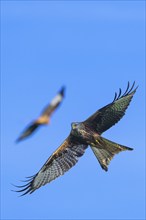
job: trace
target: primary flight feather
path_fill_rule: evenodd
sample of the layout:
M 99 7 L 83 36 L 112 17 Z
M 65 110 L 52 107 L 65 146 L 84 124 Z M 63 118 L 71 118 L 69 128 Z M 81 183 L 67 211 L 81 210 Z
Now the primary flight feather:
M 62 87 L 60 91 L 57 94 L 52 100 L 49 105 L 46 106 L 39 118 L 31 122 L 29 126 L 24 130 L 20 136 L 16 141 L 17 142 L 18 142 L 28 137 L 42 125 L 48 124 L 50 123 L 50 119 L 52 115 L 52 114 L 58 107 L 61 103 L 64 97 L 65 87 Z
M 124 115 L 126 110 L 136 91 L 137 87 L 134 90 L 135 81 L 130 89 L 129 81 L 127 88 L 123 96 L 120 89 L 118 96 L 116 93 L 114 100 L 109 104 L 102 108 L 97 111 L 85 121 L 78 123 L 72 123 L 72 128 L 70 134 L 57 150 L 52 154 L 37 174 L 33 176 L 29 179 L 27 184 L 23 186 L 18 186 L 23 189 L 16 191 L 19 192 L 23 192 L 22 196 L 28 193 L 32 193 L 39 188 L 44 185 L 50 182 L 58 177 L 62 175 L 77 163 L 79 158 L 83 155 L 88 146 L 90 146 L 92 150 L 100 164 L 102 168 L 106 171 L 108 170 L 108 166 L 110 162 L 114 155 L 122 151 L 129 150 L 133 150 L 133 149 L 111 141 L 106 139 L 100 135 L 107 130 L 120 120 Z

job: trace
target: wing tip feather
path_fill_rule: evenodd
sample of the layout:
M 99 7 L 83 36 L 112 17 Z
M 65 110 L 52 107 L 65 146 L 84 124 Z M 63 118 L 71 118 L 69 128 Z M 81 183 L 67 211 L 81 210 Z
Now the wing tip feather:
M 37 189 L 33 188 L 33 185 L 34 179 L 36 175 L 34 175 L 30 177 L 26 177 L 30 179 L 24 181 L 22 182 L 27 182 L 29 183 L 22 185 L 18 185 L 20 186 L 12 184 L 13 186 L 19 188 L 23 188 L 19 190 L 11 190 L 11 191 L 20 193 L 23 192 L 25 192 L 21 194 L 20 197 L 26 195 L 26 194 L 30 194 L 34 192 L 34 191 Z
M 135 80 L 133 83 L 130 89 L 130 83 L 128 80 L 128 84 L 126 89 L 124 93 L 123 94 L 122 96 L 122 91 L 120 87 L 119 92 L 119 94 L 115 93 L 115 95 L 113 101 L 114 102 L 120 99 L 121 98 L 122 98 L 131 94 L 134 94 L 136 91 L 138 87 L 138 86 L 135 88 L 134 89 L 135 84 Z

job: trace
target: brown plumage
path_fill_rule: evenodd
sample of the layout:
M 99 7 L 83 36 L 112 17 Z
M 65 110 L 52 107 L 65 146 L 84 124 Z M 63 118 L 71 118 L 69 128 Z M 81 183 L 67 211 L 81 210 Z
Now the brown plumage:
M 20 136 L 16 141 L 17 142 L 21 141 L 22 140 L 23 140 L 28 137 L 42 125 L 48 124 L 50 123 L 50 119 L 53 113 L 58 107 L 61 103 L 64 97 L 65 87 L 62 87 L 60 91 L 57 94 L 52 100 L 49 105 L 46 106 L 42 112 L 42 113 L 39 118 L 31 122 L 28 127 L 24 130 Z
M 123 117 L 128 106 L 137 88 L 133 89 L 135 82 L 130 89 L 129 81 L 127 88 L 124 94 L 122 96 L 120 88 L 119 95 L 115 94 L 114 100 L 109 104 L 95 112 L 93 115 L 86 120 L 80 123 L 72 123 L 72 128 L 70 134 L 57 150 L 52 154 L 37 174 L 33 176 L 29 179 L 27 184 L 23 186 L 18 186 L 23 188 L 17 192 L 24 192 L 23 195 L 29 193 L 33 193 L 37 189 L 42 186 L 50 182 L 61 175 L 62 175 L 77 163 L 78 159 L 83 155 L 86 149 L 89 145 L 97 158 L 102 168 L 106 171 L 108 170 L 108 166 L 110 162 L 114 155 L 122 151 L 129 150 L 133 150 L 133 149 L 111 141 L 106 139 L 101 136 L 101 134 L 111 127 L 116 123 Z

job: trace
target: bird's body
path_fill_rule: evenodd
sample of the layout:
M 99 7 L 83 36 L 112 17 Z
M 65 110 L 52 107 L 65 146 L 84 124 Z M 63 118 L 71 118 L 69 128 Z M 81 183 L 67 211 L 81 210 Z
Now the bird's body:
M 50 117 L 46 116 L 48 115 L 45 115 L 41 116 L 34 122 L 37 123 L 40 125 L 43 124 L 41 125 L 46 125 L 50 123 Z
M 23 140 L 28 137 L 37 130 L 40 126 L 49 124 L 50 123 L 50 119 L 53 113 L 60 104 L 62 102 L 64 95 L 65 88 L 63 86 L 62 88 L 58 93 L 53 99 L 50 103 L 50 104 L 46 106 L 42 112 L 42 113 L 39 118 L 38 118 L 30 123 L 28 126 L 22 133 L 16 141 L 17 142 L 18 142 L 22 140 Z
M 108 170 L 108 166 L 110 162 L 114 155 L 122 151 L 129 150 L 133 150 L 133 149 L 106 139 L 100 135 L 117 123 L 124 115 L 127 108 L 137 88 L 133 90 L 134 86 L 134 83 L 129 90 L 129 82 L 128 87 L 123 95 L 121 95 L 121 88 L 119 92 L 119 95 L 115 94 L 114 101 L 102 108 L 97 111 L 85 121 L 78 123 L 72 123 L 71 127 L 71 131 L 69 135 L 56 151 L 51 155 L 43 166 L 37 174 L 33 176 L 25 186 L 21 186 L 24 188 L 17 192 L 24 192 L 23 196 L 27 193 L 31 193 L 40 187 L 50 182 L 61 175 L 62 175 L 77 163 L 78 159 L 83 155 L 88 146 L 90 146 L 92 150 L 99 162 L 102 168 L 106 171 Z
M 71 135 L 75 138 L 73 139 L 77 138 L 80 143 L 90 145 L 91 143 L 96 144 L 97 140 L 99 137 L 98 133 L 93 130 L 95 129 L 90 128 L 90 130 L 88 126 L 87 126 L 82 122 L 78 123 L 72 123 L 72 124 L 71 128 L 72 126 Z

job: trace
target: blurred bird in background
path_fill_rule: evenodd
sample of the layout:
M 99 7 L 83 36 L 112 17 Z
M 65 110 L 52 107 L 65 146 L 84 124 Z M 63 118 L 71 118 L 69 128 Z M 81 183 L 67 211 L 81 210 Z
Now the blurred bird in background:
M 62 87 L 60 91 L 57 94 L 52 100 L 49 105 L 46 106 L 42 112 L 42 113 L 39 118 L 38 118 L 30 123 L 29 125 L 22 133 L 18 138 L 16 141 L 17 142 L 21 141 L 22 140 L 23 140 L 28 137 L 42 125 L 45 125 L 50 123 L 50 119 L 55 110 L 56 110 L 61 103 L 64 97 L 65 89 L 65 87 Z

